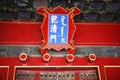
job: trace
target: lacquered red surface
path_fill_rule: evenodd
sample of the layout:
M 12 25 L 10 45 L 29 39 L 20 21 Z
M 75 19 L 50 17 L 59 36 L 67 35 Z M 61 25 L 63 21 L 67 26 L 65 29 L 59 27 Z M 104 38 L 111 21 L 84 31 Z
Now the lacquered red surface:
M 103 45 L 107 46 L 105 45 L 114 46 L 119 46 L 120 44 L 120 35 L 119 37 L 120 31 L 120 23 L 75 23 L 76 27 L 77 28 L 75 33 L 74 40 L 75 45 Z M 37 22 L 0 22 L 0 44 L 26 44 L 30 45 L 32 44 L 37 45 L 41 44 L 41 39 L 42 37 L 40 29 L 41 23 Z
M 120 80 L 120 67 L 113 67 L 115 66 L 111 67 L 113 66 L 105 68 L 105 71 L 107 80 Z
M 50 61 L 48 62 L 44 62 L 42 58 L 40 56 L 36 57 L 28 57 L 26 63 L 20 61 L 19 56 L 17 57 L 0 57 L 0 66 L 9 66 L 9 73 L 8 80 L 13 80 L 14 78 L 14 74 L 15 66 L 57 66 L 89 66 L 97 66 L 99 67 L 101 80 L 106 80 L 106 75 L 108 78 L 107 80 L 120 80 L 119 76 L 118 78 L 119 72 L 120 70 L 117 68 L 113 69 L 109 68 L 105 69 L 104 66 L 120 66 L 120 58 L 118 57 L 113 57 L 109 58 L 105 57 L 97 57 L 95 62 L 91 63 L 89 61 L 87 57 L 78 57 L 71 63 L 69 63 L 67 62 L 65 57 L 52 57 Z M 77 30 L 75 33 L 74 40 L 75 46 L 120 46 L 120 23 L 75 23 Z M 5 22 L 1 21 L 0 24 L 0 45 L 41 45 L 41 41 L 42 37 L 41 33 L 40 28 L 41 23 L 37 22 Z M 5 74 L 6 70 L 5 72 L 4 70 L 2 75 Z M 117 78 L 113 78 L 117 76 Z M 104 71 L 107 70 L 107 72 Z M 1 72 L 0 74 L 1 76 Z
M 0 80 L 6 80 L 8 77 L 9 68 L 7 67 L 0 67 Z M 0 64 L 0 66 L 1 66 L 1 65 Z
M 120 65 L 120 58 L 97 58 L 95 62 L 91 63 L 88 62 L 88 58 L 87 57 L 85 58 L 80 58 L 82 57 L 75 58 L 75 59 L 72 63 L 68 63 L 64 57 L 58 57 L 60 58 L 56 57 L 52 57 L 50 61 L 48 62 L 44 62 L 42 58 L 40 57 L 29 57 L 26 63 L 20 61 L 18 57 L 0 57 L 0 66 L 5 66 L 9 65 L 10 66 L 9 71 L 9 79 L 7 80 L 13 80 L 14 73 L 15 67 L 16 66 L 57 66 L 55 67 L 60 66 L 89 66 L 87 67 L 92 66 L 98 66 L 100 70 L 100 74 L 101 80 L 106 80 L 105 73 L 104 69 L 105 70 L 104 66 L 108 65 L 115 66 L 113 65 L 118 66 Z M 117 71 L 113 73 L 115 74 L 116 74 L 116 75 L 120 72 L 116 70 Z M 114 74 L 113 77 L 114 79 Z M 112 77 L 111 75 L 110 78 Z M 112 73 L 111 74 L 112 76 Z

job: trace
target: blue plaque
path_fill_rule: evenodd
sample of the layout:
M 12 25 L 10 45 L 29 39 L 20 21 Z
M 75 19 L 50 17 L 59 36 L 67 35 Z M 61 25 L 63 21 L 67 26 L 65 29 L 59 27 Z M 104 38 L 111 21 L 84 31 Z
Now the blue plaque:
M 48 44 L 66 44 L 68 41 L 68 15 L 62 14 L 51 14 L 49 15 L 48 24 Z

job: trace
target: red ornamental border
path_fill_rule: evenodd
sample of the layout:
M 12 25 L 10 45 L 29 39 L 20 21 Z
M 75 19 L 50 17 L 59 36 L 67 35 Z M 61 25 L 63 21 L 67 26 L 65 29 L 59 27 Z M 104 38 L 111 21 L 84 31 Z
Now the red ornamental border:
M 37 8 L 37 13 L 40 14 L 41 14 L 45 17 L 44 18 L 41 28 L 43 37 L 43 41 L 41 42 L 43 42 L 41 48 L 44 49 L 49 49 L 47 50 L 53 49 L 57 51 L 59 51 L 63 49 L 67 50 L 70 49 L 74 49 L 73 38 L 73 36 L 76 30 L 76 26 L 74 24 L 73 19 L 74 15 L 76 15 L 80 13 L 79 9 L 74 7 L 74 8 L 69 9 L 67 8 L 68 9 L 63 9 L 63 8 L 59 6 L 54 9 L 50 8 L 42 7 L 38 9 Z M 48 34 L 48 15 L 50 14 L 67 14 L 69 18 L 68 23 L 69 28 L 68 33 L 68 44 L 53 44 L 55 45 L 48 44 L 48 38 L 47 40 L 48 36 L 47 38 Z
M 73 38 L 74 34 L 76 30 L 76 27 L 73 20 L 74 15 L 76 15 L 80 13 L 80 10 L 79 9 L 75 7 L 68 9 L 69 8 L 64 9 L 61 7 L 59 6 L 55 8 L 56 9 L 50 8 L 42 7 L 36 10 L 38 11 L 35 11 L 39 14 L 42 14 L 44 17 L 43 24 L 42 22 L 41 29 L 43 37 L 42 44 L 40 48 L 40 52 L 44 55 L 43 56 L 48 53 L 47 52 L 47 51 L 52 49 L 58 52 L 59 51 L 61 51 L 63 49 L 67 50 L 68 54 L 74 54 L 75 50 Z M 65 44 L 48 44 L 48 24 L 49 14 L 64 14 L 68 15 L 68 42 Z M 73 58 L 72 60 L 66 59 L 69 61 L 73 61 Z

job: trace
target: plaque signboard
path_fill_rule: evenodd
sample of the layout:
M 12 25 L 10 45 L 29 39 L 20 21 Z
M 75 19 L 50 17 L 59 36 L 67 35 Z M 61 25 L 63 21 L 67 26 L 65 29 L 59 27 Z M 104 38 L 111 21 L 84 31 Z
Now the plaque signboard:
M 68 53 L 66 57 L 66 58 L 68 61 L 72 61 L 74 60 L 74 56 L 73 55 L 75 51 L 74 43 L 73 38 L 76 28 L 76 25 L 75 27 L 73 19 L 74 15 L 76 15 L 80 13 L 80 10 L 79 9 L 74 7 L 70 9 L 66 8 L 67 9 L 63 9 L 63 8 L 59 6 L 54 9 L 52 8 L 48 8 L 44 7 L 38 8 L 36 12 L 39 14 L 42 14 L 44 17 L 43 24 L 42 22 L 41 29 L 43 37 L 43 39 L 42 44 L 40 48 L 40 52 L 42 53 L 43 57 L 43 58 L 45 61 L 49 61 L 51 57 L 48 53 L 47 51 L 52 49 L 56 51 L 66 50 Z
M 50 14 L 49 16 L 49 20 L 48 24 L 49 22 L 48 29 L 48 44 L 66 44 L 68 41 L 68 16 L 67 15 L 59 14 Z

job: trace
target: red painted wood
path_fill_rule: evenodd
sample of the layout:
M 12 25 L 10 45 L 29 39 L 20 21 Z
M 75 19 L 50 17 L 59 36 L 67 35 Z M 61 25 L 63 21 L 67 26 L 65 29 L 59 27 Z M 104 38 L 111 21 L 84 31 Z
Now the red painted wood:
M 89 66 L 94 65 L 102 66 L 107 65 L 120 65 L 120 58 L 119 57 L 113 58 L 112 57 L 110 58 L 111 57 L 107 58 L 100 57 L 102 58 L 97 58 L 95 62 L 91 63 L 88 62 L 88 58 L 84 57 L 86 58 L 79 57 L 75 58 L 75 59 L 72 63 L 68 63 L 65 58 L 66 57 L 52 57 L 50 61 L 48 62 L 44 62 L 41 57 L 29 57 L 26 63 L 22 63 L 19 59 L 18 57 L 0 57 L 0 65 L 3 66 L 3 65 L 6 66 L 4 65 L 15 66 L 25 66 L 23 65 L 29 66 L 33 66 L 31 65 L 38 66 L 42 66 L 40 65 L 49 66 L 47 65 L 52 66 L 57 66 L 55 65 L 60 66 L 67 66 L 65 65 L 70 66 L 85 65 Z M 6 60 L 8 61 L 5 61 Z
M 34 80 L 40 80 L 39 72 L 35 72 L 35 76 L 36 75 L 34 78 Z
M 1 68 L 0 66 L 0 80 L 6 80 L 8 76 L 7 77 L 7 72 L 10 70 L 7 68 Z
M 88 58 L 86 57 L 83 58 L 79 57 L 75 58 L 75 59 L 72 63 L 68 63 L 65 58 L 66 57 L 52 57 L 50 61 L 48 63 L 43 61 L 41 57 L 37 56 L 39 57 L 29 57 L 25 64 L 19 60 L 19 57 L 0 57 L 0 66 L 7 66 L 11 67 L 9 69 L 8 80 L 13 80 L 14 78 L 14 72 L 15 66 L 99 66 L 100 70 L 100 76 L 102 80 L 106 80 L 105 75 L 105 69 L 108 79 L 108 80 L 117 80 L 117 78 L 115 79 L 113 78 L 119 76 L 115 74 L 118 74 L 119 69 L 115 68 L 116 69 L 110 68 L 104 69 L 104 66 L 107 65 L 119 66 L 120 64 L 120 58 L 118 57 L 114 57 L 109 58 L 101 57 L 97 58 L 95 62 L 91 63 L 88 62 Z M 77 28 L 75 33 L 74 40 L 76 46 L 120 46 L 120 23 L 75 23 L 75 24 Z M 2 22 L 1 20 L 0 25 L 0 45 L 36 45 L 40 45 L 41 43 L 42 37 L 40 27 L 41 23 L 37 22 Z
M 120 35 L 119 37 L 120 31 L 120 23 L 77 23 L 75 24 L 77 28 L 75 34 L 74 39 L 75 45 L 103 45 L 107 46 L 105 45 L 112 46 L 120 46 Z M 40 45 L 42 37 L 40 28 L 41 24 L 42 23 L 36 22 L 0 22 L 0 44 L 10 44 L 14 45 L 15 44 L 22 44 L 26 45 L 25 44 L 29 45 L 33 44 L 36 45 Z
M 99 67 L 100 71 L 101 80 L 106 80 L 105 74 L 104 65 L 100 65 Z
M 6 44 L 10 44 L 8 43 L 13 44 L 17 44 L 18 43 L 19 44 L 24 43 L 28 44 L 26 43 L 31 44 L 32 43 L 33 44 L 37 43 L 38 45 L 41 41 L 41 34 L 39 25 L 41 24 L 31 24 L 30 22 L 28 23 L 23 22 L 22 24 L 22 22 L 18 22 L 14 23 L 15 22 L 11 23 L 13 22 L 9 23 L 5 22 L 6 23 L 0 23 L 0 43 Z
M 120 45 L 120 35 L 119 37 L 120 31 L 120 23 L 78 23 L 77 25 L 76 23 L 77 29 L 75 36 L 74 35 L 75 44 L 80 45 L 115 45 L 113 46 L 118 45 Z
M 120 80 L 120 67 L 113 67 L 109 68 L 111 67 L 107 68 L 109 67 L 105 68 L 106 76 L 107 80 Z
M 14 80 L 15 78 L 15 74 L 14 70 L 15 72 L 15 67 L 14 63 L 10 65 L 9 66 L 9 71 L 8 76 L 8 80 Z M 12 62 L 6 61 L 7 62 L 11 63 Z M 6 65 L 7 65 L 7 64 L 6 63 Z
M 48 63 L 43 61 L 41 57 L 29 57 L 26 63 L 22 63 L 19 59 L 18 57 L 0 57 L 0 66 L 10 65 L 8 66 L 10 66 L 9 71 L 9 79 L 7 80 L 13 80 L 14 78 L 14 72 L 15 66 L 57 66 L 55 67 L 60 66 L 89 66 L 87 67 L 92 66 L 99 66 L 100 71 L 101 75 L 100 73 L 101 76 L 100 76 L 102 80 L 106 80 L 105 78 L 104 69 L 104 65 L 109 65 L 113 66 L 111 65 L 119 66 L 120 64 L 120 58 L 97 58 L 97 60 L 95 62 L 91 63 L 89 63 L 87 58 L 80 58 L 82 57 L 75 58 L 75 59 L 72 63 L 68 63 L 64 57 L 59 58 L 57 57 L 53 57 Z M 107 73 L 114 71 L 114 73 L 111 73 L 110 79 L 112 78 L 113 80 L 113 78 L 117 72 L 117 69 L 114 70 L 116 71 L 112 70 L 108 71 Z M 109 77 L 109 74 L 108 75 Z
M 77 71 L 73 72 L 76 73 L 74 74 L 79 76 L 76 76 L 75 75 L 75 80 L 80 80 L 79 72 Z

